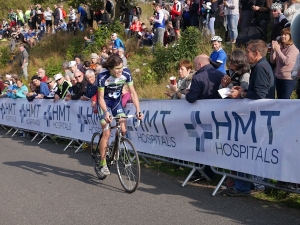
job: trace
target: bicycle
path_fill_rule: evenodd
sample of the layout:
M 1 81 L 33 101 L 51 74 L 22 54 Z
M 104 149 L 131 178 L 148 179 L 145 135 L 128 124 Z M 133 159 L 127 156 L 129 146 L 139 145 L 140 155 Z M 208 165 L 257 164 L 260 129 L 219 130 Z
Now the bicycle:
M 134 146 L 130 140 L 125 137 L 123 137 L 120 124 L 120 119 L 124 119 L 136 117 L 135 115 L 126 115 L 128 116 L 116 117 L 110 117 L 116 121 L 116 125 L 107 124 L 107 127 L 104 129 L 109 129 L 111 130 L 116 129 L 116 132 L 114 142 L 112 146 L 108 145 L 106 155 L 106 162 L 109 167 L 116 164 L 117 171 L 120 182 L 125 191 L 129 193 L 133 193 L 137 189 L 140 179 L 140 164 L 138 154 Z M 102 132 L 97 132 L 93 134 L 91 141 L 91 151 L 92 163 L 96 174 L 101 181 L 107 177 L 102 172 L 101 174 L 99 163 L 101 158 L 99 150 L 100 142 L 102 136 Z M 137 123 L 139 126 L 139 119 Z

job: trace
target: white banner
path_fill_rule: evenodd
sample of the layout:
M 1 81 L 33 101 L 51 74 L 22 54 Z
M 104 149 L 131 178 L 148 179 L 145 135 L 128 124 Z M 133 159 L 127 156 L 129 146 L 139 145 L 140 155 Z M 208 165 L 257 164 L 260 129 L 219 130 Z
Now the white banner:
M 139 128 L 134 128 L 135 118 L 127 121 L 127 135 L 134 143 L 138 151 L 163 156 L 239 171 L 263 177 L 290 182 L 300 183 L 299 168 L 300 151 L 299 118 L 296 113 L 300 111 L 300 105 L 298 100 L 230 100 L 225 99 L 221 100 L 202 100 L 192 104 L 182 100 L 164 100 L 142 101 L 141 105 L 144 115 L 144 120 Z M 61 101 L 54 103 L 50 100 L 36 100 L 30 103 L 25 100 L 0 99 L 0 124 L 23 128 L 89 141 L 93 133 L 100 130 L 97 115 L 92 113 L 90 102 L 76 101 Z M 127 108 L 129 114 L 135 113 L 134 106 L 130 103 Z

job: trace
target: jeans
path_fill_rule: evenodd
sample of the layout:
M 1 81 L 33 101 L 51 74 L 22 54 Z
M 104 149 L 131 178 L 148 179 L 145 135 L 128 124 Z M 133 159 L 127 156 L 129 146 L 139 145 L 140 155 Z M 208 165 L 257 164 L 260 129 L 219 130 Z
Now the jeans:
M 164 37 L 165 28 L 156 28 L 155 33 L 154 31 L 153 44 L 156 45 L 156 43 L 161 43 L 159 44 L 163 45 L 163 41 Z
M 277 98 L 280 99 L 290 99 L 290 97 L 294 89 L 296 82 L 296 80 L 288 80 L 278 79 L 277 77 L 275 78 L 276 86 Z
M 237 179 L 235 179 L 235 183 L 234 188 L 236 191 L 247 193 L 250 193 L 251 183 L 249 182 Z M 243 173 L 238 172 L 238 176 L 244 177 L 245 174 Z
M 261 35 L 261 39 L 265 41 L 266 43 L 267 41 L 267 35 L 268 25 L 270 20 L 262 20 L 256 19 L 253 21 L 253 25 L 259 27 L 260 29 Z
M 215 22 L 215 17 L 212 17 L 209 19 L 208 28 L 210 30 L 211 36 L 215 36 L 214 24 Z
M 27 70 L 28 66 L 28 63 L 25 63 L 22 69 L 22 74 L 27 81 L 28 78 L 28 74 Z
M 250 27 L 252 22 L 253 16 L 253 11 L 251 10 L 246 10 L 242 11 L 241 15 L 239 28 L 240 30 L 241 31 L 248 27 Z
M 237 27 L 238 26 L 239 14 L 235 14 L 237 15 L 227 15 L 228 23 L 229 35 L 231 40 L 236 40 L 237 36 L 238 36 L 238 32 Z

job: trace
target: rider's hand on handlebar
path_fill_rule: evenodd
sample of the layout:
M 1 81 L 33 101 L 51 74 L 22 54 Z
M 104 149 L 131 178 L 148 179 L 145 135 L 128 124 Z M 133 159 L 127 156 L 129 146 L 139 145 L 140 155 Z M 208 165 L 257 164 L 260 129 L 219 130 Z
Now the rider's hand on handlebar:
M 106 112 L 105 115 L 105 120 L 108 124 L 109 123 L 112 121 L 112 118 L 109 112 Z
M 136 115 L 137 119 L 142 120 L 143 118 L 143 113 L 142 112 L 138 112 Z

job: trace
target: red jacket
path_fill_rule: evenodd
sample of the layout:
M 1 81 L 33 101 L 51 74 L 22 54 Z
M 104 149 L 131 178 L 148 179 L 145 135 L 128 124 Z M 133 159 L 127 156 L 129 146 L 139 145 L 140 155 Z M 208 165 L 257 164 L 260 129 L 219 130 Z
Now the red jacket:
M 135 22 L 133 22 L 130 27 L 130 30 L 137 32 L 143 31 L 142 30 L 141 22 L 139 21 Z
M 180 2 L 179 1 L 176 3 L 174 3 L 170 12 L 170 13 L 172 17 L 172 19 L 175 19 L 175 17 L 180 16 L 182 13 L 182 6 Z

